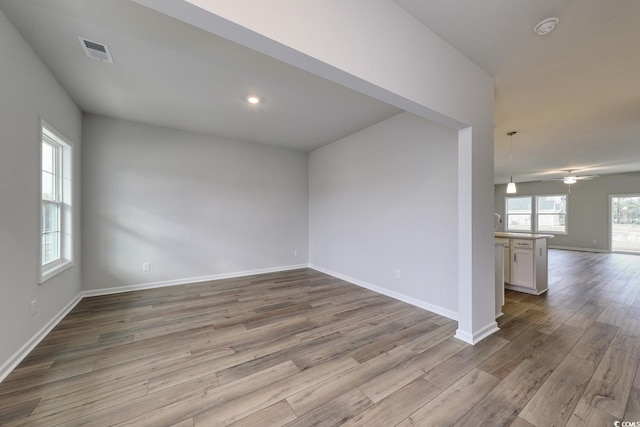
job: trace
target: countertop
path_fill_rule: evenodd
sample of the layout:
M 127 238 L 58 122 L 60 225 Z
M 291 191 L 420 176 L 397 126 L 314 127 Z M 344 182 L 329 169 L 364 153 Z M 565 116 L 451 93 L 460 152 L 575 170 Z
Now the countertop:
M 530 233 L 505 232 L 497 232 L 496 230 L 495 235 L 496 238 L 524 239 L 527 240 L 534 240 L 542 238 L 553 238 L 554 236 L 550 234 Z

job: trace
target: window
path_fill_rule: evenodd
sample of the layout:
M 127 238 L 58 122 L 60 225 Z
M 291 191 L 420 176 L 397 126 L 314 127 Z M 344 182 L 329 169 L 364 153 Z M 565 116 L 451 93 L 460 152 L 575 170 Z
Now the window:
M 49 279 L 72 265 L 71 186 L 72 146 L 51 127 L 43 121 L 42 126 L 41 149 L 41 219 L 40 223 L 41 243 L 40 255 L 41 259 L 41 283 Z
M 625 195 L 610 195 L 610 212 L 611 226 L 610 230 L 611 250 L 614 252 L 640 253 L 640 194 L 627 194 Z
M 538 195 L 532 196 L 506 197 L 506 231 L 521 232 L 534 232 L 557 234 L 567 234 L 567 195 Z M 535 196 L 535 205 L 532 203 Z
M 532 230 L 532 199 L 529 195 L 525 197 L 506 197 L 506 231 L 531 232 Z
M 558 234 L 567 234 L 566 221 L 566 209 L 567 195 L 546 195 L 544 196 L 536 196 L 536 208 L 537 216 L 536 223 L 538 232 L 542 232 Z

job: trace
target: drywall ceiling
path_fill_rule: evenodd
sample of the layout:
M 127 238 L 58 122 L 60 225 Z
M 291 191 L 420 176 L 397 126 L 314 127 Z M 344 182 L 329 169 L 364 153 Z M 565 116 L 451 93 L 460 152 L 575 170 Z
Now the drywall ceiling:
M 0 0 L 0 7 L 78 105 L 85 112 L 146 123 L 216 135 L 242 141 L 248 141 L 308 151 L 341 138 L 397 114 L 400 110 L 206 32 L 127 0 Z M 85 56 L 77 36 L 108 45 L 115 64 L 103 63 Z M 246 95 L 257 94 L 263 101 L 253 107 L 246 102 Z
M 515 181 L 532 181 L 562 176 L 562 170 L 577 169 L 579 175 L 640 171 L 640 17 L 640 2 L 636 0 L 453 0 L 394 0 L 403 8 L 495 78 L 495 183 L 506 183 L 509 179 L 509 130 L 518 131 L 513 140 L 513 173 Z M 558 17 L 560 21 L 555 31 L 543 36 L 536 35 L 532 30 L 538 22 L 550 16 Z
M 308 151 L 394 115 L 400 110 L 158 13 L 127 0 L 0 0 L 0 6 L 83 111 L 114 117 Z M 495 78 L 495 183 L 509 181 L 509 130 L 518 130 L 513 142 L 513 176 L 519 182 L 560 177 L 566 169 L 578 170 L 578 175 L 640 171 L 640 24 L 640 2 L 636 0 L 483 0 L 394 0 L 401 6 Z M 109 45 L 116 64 L 104 64 L 85 56 L 76 37 L 83 36 Z M 561 19 L 556 30 L 540 37 L 533 32 L 534 24 L 551 15 Z M 257 109 L 249 107 L 243 97 L 255 92 L 265 100 Z

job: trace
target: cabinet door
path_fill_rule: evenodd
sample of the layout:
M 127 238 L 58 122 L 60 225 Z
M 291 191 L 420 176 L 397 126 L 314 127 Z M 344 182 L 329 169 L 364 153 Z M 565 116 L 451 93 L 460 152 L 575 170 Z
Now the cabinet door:
M 534 275 L 534 257 L 533 250 L 529 249 L 525 249 L 511 248 L 510 272 L 511 280 L 510 284 L 532 288 L 535 288 Z

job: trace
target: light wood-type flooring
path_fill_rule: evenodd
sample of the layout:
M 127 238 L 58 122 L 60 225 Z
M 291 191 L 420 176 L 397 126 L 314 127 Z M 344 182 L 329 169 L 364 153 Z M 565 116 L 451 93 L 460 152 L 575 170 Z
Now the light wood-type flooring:
M 550 293 L 539 297 L 508 291 L 500 331 L 473 347 L 454 338 L 456 322 L 308 269 L 83 299 L 66 317 L 0 385 L 0 425 L 17 426 L 131 425 L 136 426 L 278 426 L 349 425 L 372 426 L 613 426 L 615 420 L 640 421 L 640 260 L 639 256 L 550 251 Z M 452 282 L 431 286 L 455 286 Z

